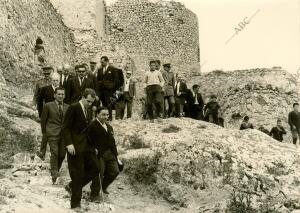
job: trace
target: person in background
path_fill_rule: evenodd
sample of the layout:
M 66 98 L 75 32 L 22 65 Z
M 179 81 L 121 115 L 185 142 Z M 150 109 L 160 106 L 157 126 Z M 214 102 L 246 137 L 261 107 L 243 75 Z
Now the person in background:
M 126 70 L 126 77 L 124 82 L 123 97 L 123 102 L 122 106 L 121 119 L 123 119 L 125 112 L 125 107 L 127 110 L 127 118 L 131 118 L 132 114 L 132 108 L 133 100 L 136 94 L 136 80 L 132 78 L 132 72 L 128 70 L 127 72 Z
M 186 101 L 187 91 L 187 86 L 182 77 L 183 76 L 177 75 L 177 77 L 174 90 L 175 104 L 175 113 L 177 117 L 182 117 L 184 116 L 183 109 Z
M 40 91 L 41 88 L 45 86 L 51 85 L 52 81 L 51 77 L 50 76 L 51 72 L 53 72 L 53 68 L 50 66 L 46 66 L 42 68 L 43 74 L 43 78 L 37 81 L 37 82 L 34 89 L 33 103 L 36 107 L 38 110 L 38 98 Z M 39 116 L 40 118 L 40 113 Z
M 192 90 L 188 90 L 187 95 L 188 109 L 189 113 L 189 117 L 194 118 L 192 119 L 202 120 L 204 119 L 203 112 L 204 102 L 202 98 L 201 94 L 199 91 L 199 85 L 196 85 L 196 84 L 192 86 Z
M 58 177 L 60 176 L 59 171 L 61 167 L 63 161 L 65 157 L 66 151 L 65 144 L 62 135 L 62 128 L 65 114 L 69 106 L 63 102 L 65 95 L 65 89 L 62 87 L 57 87 L 54 93 L 55 101 L 50 102 L 46 103 L 43 109 L 41 120 L 41 126 L 43 137 L 45 137 L 49 143 L 51 156 L 50 157 L 50 171 L 52 178 L 52 183 L 55 184 Z
M 63 77 L 61 82 L 61 86 L 65 88 L 66 90 L 66 86 L 69 81 L 73 76 L 71 74 L 71 66 L 69 64 L 65 64 L 63 68 Z
M 283 135 L 287 133 L 286 132 L 282 125 L 282 122 L 279 118 L 277 121 L 277 126 L 273 127 L 270 132 L 270 136 L 272 137 L 276 140 L 282 142 L 283 140 Z
M 218 103 L 217 104 L 217 99 L 216 95 L 211 95 L 209 102 L 206 104 L 203 110 L 204 110 L 204 117 L 205 121 L 219 125 L 219 111 L 220 107 Z
M 173 72 L 171 70 L 171 64 L 169 63 L 167 63 L 163 65 L 164 70 L 162 73 L 162 75 L 165 81 L 164 90 L 164 117 L 173 117 L 175 112 L 175 101 L 174 94 L 175 80 L 175 76 Z
M 157 70 L 157 61 L 150 61 L 149 65 L 151 70 L 146 72 L 144 82 L 146 86 L 145 89 L 147 97 L 147 112 L 150 119 L 152 123 L 154 118 L 153 109 L 153 103 L 155 106 L 155 112 L 156 110 L 155 116 L 162 118 L 162 110 L 161 105 L 163 97 L 162 96 L 162 89 L 164 85 L 164 80 L 162 75 L 160 71 Z
M 124 102 L 123 90 L 124 88 L 124 75 L 122 69 L 118 69 L 117 67 L 118 81 L 117 89 L 115 93 L 116 100 L 114 104 L 115 109 L 116 113 L 115 115 L 115 119 L 123 119 L 123 114 L 122 114 Z
M 63 66 L 62 65 L 58 65 L 56 68 L 56 72 L 60 75 L 60 85 L 58 86 L 62 86 L 63 84 L 63 77 L 64 79 L 63 70 Z
M 299 105 L 298 103 L 294 103 L 293 106 L 293 111 L 291 111 L 288 115 L 288 122 L 290 126 L 292 134 L 293 141 L 293 145 L 294 143 L 296 146 L 300 133 L 300 118 Z
M 248 121 L 250 120 L 249 116 L 245 116 L 242 123 L 240 127 L 240 130 L 250 129 L 254 129 L 253 124 Z
M 55 91 L 59 86 L 59 82 L 60 77 L 58 73 L 55 72 L 51 74 L 52 84 L 47 86 L 42 87 L 39 94 L 38 99 L 38 109 L 40 117 L 41 117 L 43 111 L 44 105 L 55 100 Z M 47 146 L 47 137 L 43 134 L 41 143 L 40 148 L 40 149 L 36 154 L 37 156 L 43 160 L 44 160 L 46 152 Z

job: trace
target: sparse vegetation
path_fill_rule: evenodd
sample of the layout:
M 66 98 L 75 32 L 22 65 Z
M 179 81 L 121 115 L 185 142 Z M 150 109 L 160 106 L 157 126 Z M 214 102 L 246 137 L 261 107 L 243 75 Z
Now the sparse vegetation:
M 145 143 L 144 139 L 137 133 L 133 133 L 135 134 L 125 137 L 124 138 L 123 143 L 123 147 L 126 147 L 128 149 L 136 149 L 147 148 L 151 147 L 149 145 Z
M 180 131 L 182 129 L 172 124 L 169 125 L 169 126 L 163 129 L 162 130 L 163 133 L 176 133 Z

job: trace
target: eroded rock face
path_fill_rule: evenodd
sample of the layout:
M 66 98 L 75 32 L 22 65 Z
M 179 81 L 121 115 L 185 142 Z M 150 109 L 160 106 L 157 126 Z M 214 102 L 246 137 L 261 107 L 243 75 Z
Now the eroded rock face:
M 66 27 L 62 21 L 60 16 L 48 0 L 34 1 L 35 0 L 21 1 L 16 1 L 4 0 L 0 2 L 0 17 L 1 21 L 0 32 L 0 45 L 1 49 L 0 58 L 0 69 L 2 69 L 3 75 L 9 82 L 15 85 L 26 85 L 31 86 L 31 82 L 40 77 L 41 71 L 39 65 L 43 64 L 41 61 L 43 57 L 44 63 L 56 66 L 65 62 L 71 63 L 73 61 L 75 48 L 73 41 L 74 39 L 69 28 Z
M 127 151 L 122 157 L 127 165 L 126 171 L 133 179 L 132 183 L 140 182 L 151 186 L 160 193 L 168 201 L 188 208 L 211 209 L 211 212 L 228 208 L 227 204 L 232 198 L 233 190 L 236 194 L 251 195 L 252 208 L 264 209 L 268 198 L 270 203 L 276 203 L 278 209 L 288 202 L 294 202 L 293 205 L 299 206 L 300 185 L 299 180 L 299 149 L 291 144 L 278 143 L 267 135 L 257 130 L 250 130 L 244 131 L 224 129 L 207 123 L 188 119 L 168 119 L 161 122 L 153 124 L 144 121 L 113 123 L 118 143 Z M 150 146 L 151 148 L 132 150 L 132 143 L 143 143 L 142 147 Z

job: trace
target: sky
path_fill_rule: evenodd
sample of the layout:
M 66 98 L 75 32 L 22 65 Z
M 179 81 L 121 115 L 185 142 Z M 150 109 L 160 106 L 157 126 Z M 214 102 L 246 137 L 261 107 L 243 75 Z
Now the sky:
M 292 73 L 300 72 L 300 0 L 176 0 L 181 2 L 198 16 L 199 26 L 200 56 L 201 72 L 206 72 L 218 69 L 223 71 L 240 69 L 263 68 L 271 68 L 274 66 L 279 66 Z M 108 4 L 115 0 L 107 0 Z

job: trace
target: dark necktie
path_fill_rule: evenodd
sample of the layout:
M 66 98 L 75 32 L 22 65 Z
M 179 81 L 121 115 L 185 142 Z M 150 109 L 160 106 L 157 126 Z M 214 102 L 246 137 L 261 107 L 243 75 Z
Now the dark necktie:
M 67 80 L 67 76 L 64 76 L 64 79 L 63 84 L 65 84 Z
M 58 107 L 59 109 L 59 115 L 62 120 L 63 114 L 63 108 L 62 103 L 59 103 Z

